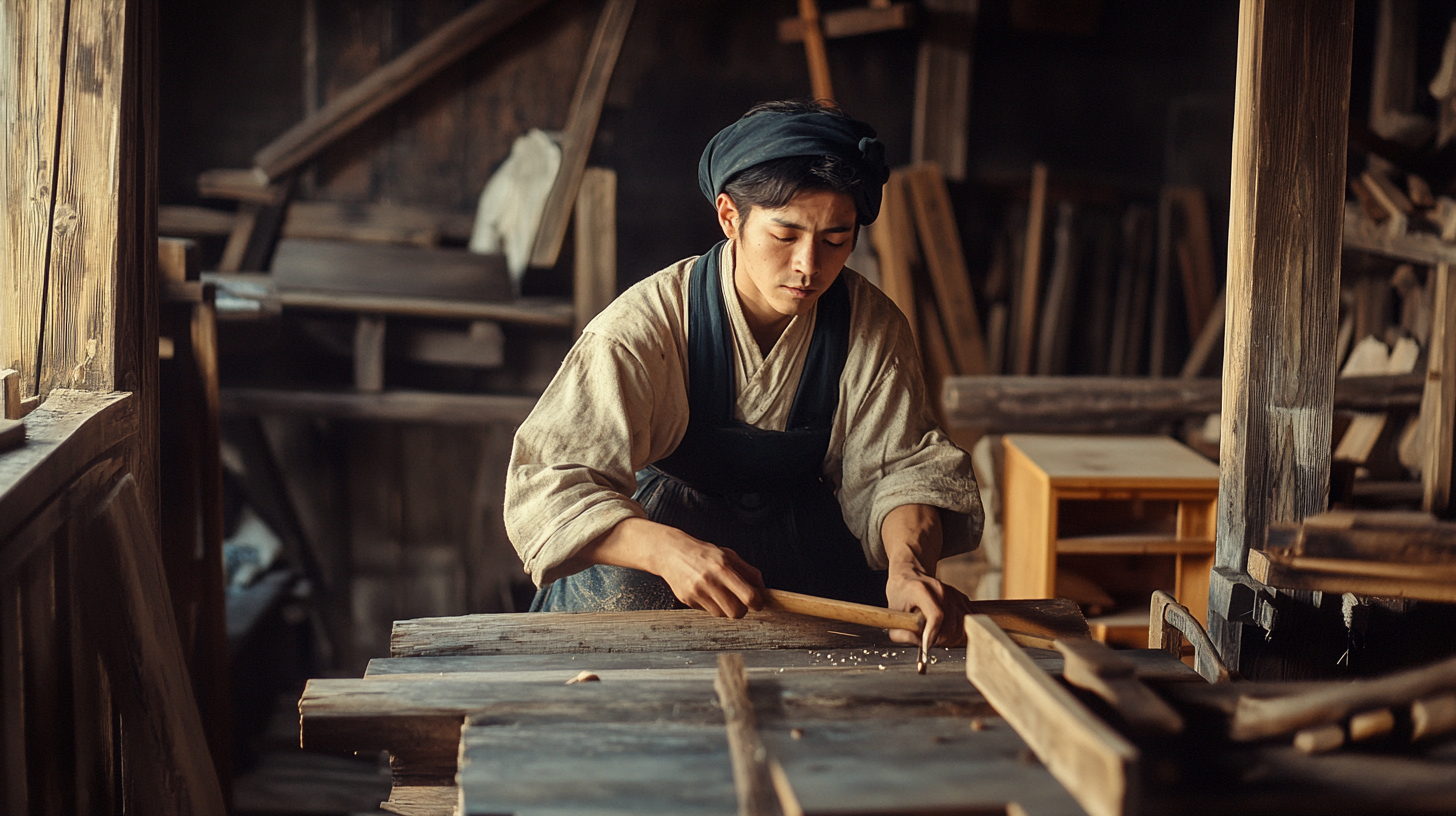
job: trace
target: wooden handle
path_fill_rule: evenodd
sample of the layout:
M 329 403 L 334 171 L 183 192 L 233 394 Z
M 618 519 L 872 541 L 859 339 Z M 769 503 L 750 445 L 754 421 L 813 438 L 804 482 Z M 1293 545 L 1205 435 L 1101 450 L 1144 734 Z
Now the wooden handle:
M 889 609 L 784 591 L 768 589 L 764 591 L 767 602 L 764 608 L 886 629 L 903 629 L 919 633 L 924 627 L 924 618 L 920 613 L 897 611 Z

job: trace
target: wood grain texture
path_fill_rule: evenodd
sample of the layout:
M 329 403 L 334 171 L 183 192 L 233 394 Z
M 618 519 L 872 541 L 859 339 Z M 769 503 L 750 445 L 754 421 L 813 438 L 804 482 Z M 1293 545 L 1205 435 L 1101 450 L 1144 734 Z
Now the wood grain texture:
M 758 721 L 749 692 L 749 682 L 742 656 L 737 653 L 718 654 L 714 687 L 724 714 L 729 750 L 733 771 L 734 788 L 740 816 L 778 816 L 781 812 L 769 772 L 769 758 L 758 730 Z
M 82 606 L 86 626 L 92 633 L 89 642 L 106 665 L 121 723 L 121 748 L 128 772 L 122 779 L 126 810 L 163 814 L 226 814 L 226 808 L 211 760 L 181 650 L 165 575 L 148 515 L 142 506 L 135 479 L 126 474 L 99 508 L 92 533 L 76 551 L 76 591 L 90 595 L 94 603 Z
M 123 133 L 122 107 L 126 70 L 128 12 L 135 11 L 126 0 L 107 0 L 72 7 L 69 23 L 65 87 L 67 91 L 62 115 L 52 234 L 51 260 L 47 275 L 41 389 L 72 388 L 105 391 L 116 389 L 117 321 L 117 264 L 121 261 L 119 212 L 122 200 L 123 168 L 129 158 L 117 152 Z
M 970 375 L 983 374 L 986 370 L 985 341 L 965 262 L 956 220 L 943 175 L 937 165 L 926 163 L 910 169 L 905 175 L 907 189 L 928 271 L 936 297 L 936 304 L 955 364 L 957 373 Z
M 334 98 L 313 114 L 258 151 L 253 162 L 271 181 L 306 162 L 335 141 L 424 82 L 474 48 L 497 34 L 541 4 L 545 0 L 482 0 L 393 60 L 374 71 L 347 91 Z
M 968 644 L 967 676 L 1014 728 L 1052 773 L 1091 816 L 1115 816 L 1138 812 L 1140 797 L 1138 771 L 1139 751 L 1100 720 L 1066 690 L 1033 663 L 988 617 L 972 615 L 966 617 Z
M 607 0 L 586 57 L 561 139 L 562 159 L 560 170 L 544 207 L 530 263 L 535 267 L 553 267 L 557 261 L 590 152 L 612 74 L 631 20 L 636 0 Z
M 1234 575 L 1242 573 L 1249 548 L 1261 545 L 1270 521 L 1295 521 L 1324 509 L 1328 494 L 1334 390 L 1334 344 L 1336 332 L 1353 10 L 1353 0 L 1338 2 L 1245 0 L 1240 10 L 1228 264 L 1226 351 L 1222 416 L 1222 455 L 1216 566 Z M 1210 633 L 1233 670 L 1239 668 L 1239 632 L 1227 622 L 1226 581 L 1218 578 L 1211 592 Z
M 391 656 L 479 655 L 780 649 L 871 648 L 890 644 L 885 630 L 774 611 L 751 612 L 741 620 L 712 617 L 694 610 L 578 614 L 570 613 L 536 613 L 525 619 L 513 614 L 477 615 L 396 621 L 391 639 Z M 993 617 L 1009 629 L 1046 638 L 1087 636 L 1086 623 L 1076 605 L 1069 601 L 1049 599 L 1024 601 L 972 601 L 973 610 Z
M 20 387 L 27 396 L 37 393 L 42 319 L 56 177 L 64 66 L 59 59 L 67 31 L 66 4 L 63 0 L 28 0 L 5 4 L 0 10 L 0 31 L 4 31 L 6 58 L 0 66 L 0 105 L 6 125 L 0 132 L 0 194 L 7 205 L 0 219 L 0 368 L 12 368 L 22 373 Z

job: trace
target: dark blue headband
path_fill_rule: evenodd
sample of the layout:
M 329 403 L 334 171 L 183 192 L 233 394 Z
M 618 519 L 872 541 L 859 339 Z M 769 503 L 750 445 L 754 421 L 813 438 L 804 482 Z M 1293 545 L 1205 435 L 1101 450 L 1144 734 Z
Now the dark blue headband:
M 765 111 L 740 119 L 717 134 L 706 147 L 699 164 L 699 182 L 701 191 L 712 203 L 734 175 L 753 166 L 778 159 L 811 156 L 833 156 L 854 165 L 863 183 L 852 192 L 861 226 L 873 222 L 879 214 L 883 186 L 890 173 L 884 159 L 884 146 L 875 137 L 875 132 L 869 125 L 846 117 L 820 112 L 784 113 Z

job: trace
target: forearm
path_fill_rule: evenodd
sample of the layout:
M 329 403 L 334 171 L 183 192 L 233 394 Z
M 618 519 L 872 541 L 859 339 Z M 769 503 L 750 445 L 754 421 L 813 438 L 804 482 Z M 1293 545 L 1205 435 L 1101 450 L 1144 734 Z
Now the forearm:
M 584 546 L 569 559 L 568 564 L 575 571 L 594 565 L 605 565 L 632 568 L 660 575 L 662 568 L 660 563 L 662 554 L 660 547 L 652 545 L 654 540 L 660 537 L 662 525 L 644 518 L 627 518 L 619 522 L 609 530 Z
M 904 570 L 934 576 L 944 541 L 938 508 L 922 504 L 908 504 L 895 508 L 886 515 L 881 526 L 881 539 L 884 546 L 890 573 Z

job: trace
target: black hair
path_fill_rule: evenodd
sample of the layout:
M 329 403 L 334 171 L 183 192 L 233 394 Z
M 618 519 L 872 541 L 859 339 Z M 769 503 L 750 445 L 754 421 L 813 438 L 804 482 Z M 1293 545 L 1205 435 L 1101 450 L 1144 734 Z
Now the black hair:
M 786 206 L 796 194 L 807 191 L 827 191 L 846 194 L 854 200 L 856 191 L 865 183 L 855 165 L 834 156 L 800 156 L 772 160 L 749 167 L 733 175 L 723 186 L 723 190 L 732 200 L 745 221 L 753 208 L 777 209 Z M 760 103 L 751 108 L 742 119 L 763 113 L 822 113 L 849 118 L 840 108 L 832 103 L 818 100 L 787 100 Z M 856 223 L 855 238 L 860 224 Z

